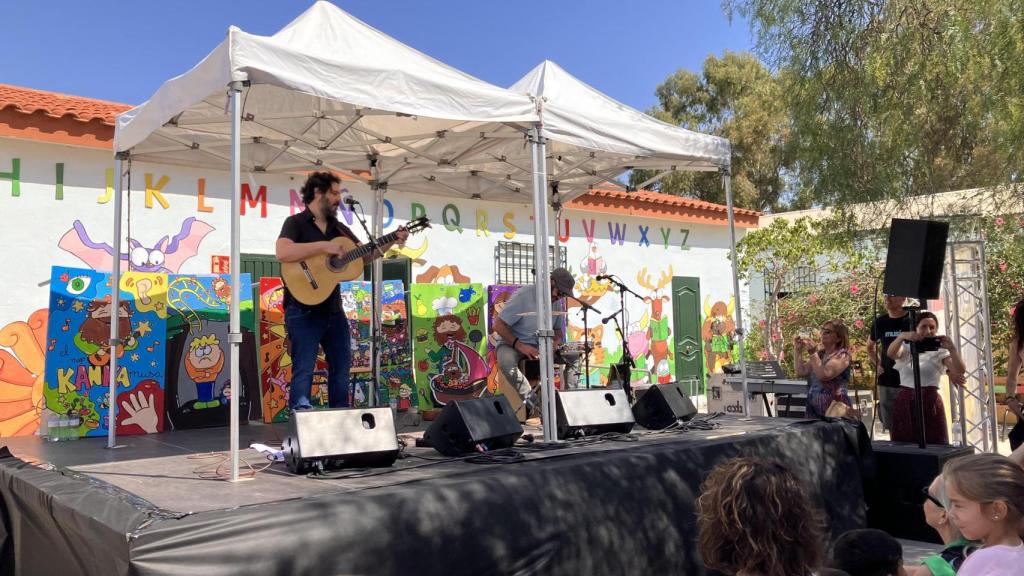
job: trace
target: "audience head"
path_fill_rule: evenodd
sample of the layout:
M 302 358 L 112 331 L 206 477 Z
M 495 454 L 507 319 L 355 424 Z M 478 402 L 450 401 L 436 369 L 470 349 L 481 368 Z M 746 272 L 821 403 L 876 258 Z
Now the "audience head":
M 893 314 L 898 314 L 901 312 L 906 301 L 906 298 L 902 296 L 885 295 L 884 300 L 884 305 L 887 311 Z
M 898 541 L 886 532 L 875 529 L 857 529 L 846 532 L 837 539 L 833 546 L 833 565 L 852 576 L 899 576 L 905 574 L 902 565 L 902 546 Z
M 918 314 L 916 329 L 919 335 L 927 337 L 933 337 L 936 335 L 938 328 L 938 320 L 936 315 L 929 311 L 923 311 Z
M 1024 526 L 1024 469 L 1007 458 L 997 454 L 982 453 L 953 459 L 946 463 L 943 472 L 946 490 L 950 503 L 950 517 L 967 539 L 982 541 L 985 545 L 1004 534 L 1019 534 Z
M 700 552 L 706 565 L 712 569 L 731 574 L 742 571 L 767 576 L 807 576 L 819 565 L 823 555 L 821 542 L 822 524 L 819 514 L 806 499 L 806 488 L 789 469 L 776 461 L 745 457 L 728 460 L 714 468 L 705 481 L 697 504 Z
M 962 537 L 959 530 L 951 520 L 948 512 L 950 505 L 943 477 L 940 473 L 925 490 L 925 500 L 923 504 L 923 509 L 926 523 L 942 535 L 949 537 L 949 541 L 955 541 Z
M 824 323 L 821 328 L 821 333 L 822 345 L 828 348 L 829 344 L 832 344 L 836 350 L 847 348 L 849 347 L 849 331 L 840 319 L 834 319 Z

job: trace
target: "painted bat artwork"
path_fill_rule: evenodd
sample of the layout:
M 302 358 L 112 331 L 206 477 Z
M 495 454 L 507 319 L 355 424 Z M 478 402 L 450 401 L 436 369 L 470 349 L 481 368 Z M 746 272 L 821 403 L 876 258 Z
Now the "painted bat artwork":
M 155 272 L 178 273 L 184 262 L 198 254 L 200 242 L 215 229 L 208 224 L 190 216 L 183 221 L 179 233 L 172 237 L 164 236 L 151 248 L 147 248 L 133 238 L 128 239 L 130 252 L 120 254 L 120 261 L 129 263 L 129 269 L 142 272 Z M 60 248 L 76 256 L 91 268 L 98 270 L 109 270 L 113 263 L 113 247 L 107 243 L 93 241 L 80 220 L 75 220 L 72 229 L 66 232 L 57 244 Z

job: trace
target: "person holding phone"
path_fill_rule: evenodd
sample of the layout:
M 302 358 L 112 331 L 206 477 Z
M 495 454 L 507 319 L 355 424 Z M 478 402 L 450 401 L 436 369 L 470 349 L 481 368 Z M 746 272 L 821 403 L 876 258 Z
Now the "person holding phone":
M 965 381 L 966 367 L 958 351 L 947 336 L 937 336 L 938 323 L 937 318 L 933 313 L 926 311 L 918 314 L 916 330 L 902 333 L 889 346 L 887 354 L 894 362 L 895 369 L 899 371 L 901 389 L 896 400 L 890 437 L 892 441 L 911 442 L 917 441 L 913 423 L 914 397 L 914 374 L 909 342 L 916 342 L 919 356 L 922 398 L 924 408 L 925 442 L 932 444 L 949 444 L 944 405 L 938 390 L 941 375 L 948 373 L 953 384 L 962 385 Z

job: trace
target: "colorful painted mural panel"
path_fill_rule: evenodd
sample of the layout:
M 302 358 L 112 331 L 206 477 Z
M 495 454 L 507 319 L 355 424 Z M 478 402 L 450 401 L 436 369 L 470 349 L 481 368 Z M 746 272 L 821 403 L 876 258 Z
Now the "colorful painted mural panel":
M 484 355 L 486 350 L 484 317 L 484 293 L 482 284 L 413 284 L 411 291 L 411 304 L 413 308 L 412 328 L 416 341 L 414 348 L 415 396 L 419 407 L 424 410 L 439 407 L 453 400 L 478 397 L 486 387 L 488 368 Z
M 108 274 L 88 269 L 53 267 L 47 337 L 45 404 L 49 412 L 77 418 L 79 435 L 100 436 L 107 434 L 111 375 L 119 391 L 112 400 L 118 403 L 117 434 L 140 434 L 162 431 L 164 423 L 164 377 L 167 306 L 167 275 L 162 273 L 128 272 L 121 277 L 119 306 L 112 310 L 110 278 Z M 118 321 L 122 341 L 112 352 L 108 343 L 112 321 Z M 110 375 L 111 352 L 117 355 L 117 374 Z
M 230 275 L 169 275 L 168 280 L 168 306 L 170 310 L 167 329 L 168 355 L 166 364 L 168 368 L 166 393 L 168 424 L 173 429 L 228 425 L 230 409 L 230 380 L 229 309 L 231 294 Z M 258 381 L 253 328 L 253 307 L 251 282 L 249 274 L 240 274 L 240 287 L 243 342 L 241 348 L 240 368 L 242 383 L 254 383 Z M 250 402 L 260 394 L 257 385 L 248 390 L 243 386 L 240 391 L 240 413 L 244 419 L 259 419 L 259 402 Z
M 283 283 L 279 277 L 264 277 L 260 279 L 259 298 L 259 347 L 262 414 L 264 422 L 282 422 L 288 420 L 288 392 L 291 379 L 292 363 L 288 350 L 287 336 L 284 323 L 283 292 Z M 310 398 L 313 408 L 322 408 L 327 406 L 327 365 L 322 353 L 317 358 Z

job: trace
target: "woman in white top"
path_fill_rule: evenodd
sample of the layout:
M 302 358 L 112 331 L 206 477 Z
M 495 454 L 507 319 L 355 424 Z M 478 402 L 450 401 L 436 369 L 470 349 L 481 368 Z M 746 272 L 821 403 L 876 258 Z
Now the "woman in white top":
M 919 358 L 926 442 L 932 444 L 949 444 L 944 405 L 938 391 L 941 376 L 948 372 L 952 382 L 959 385 L 964 383 L 965 365 L 951 340 L 945 336 L 936 336 L 938 326 L 936 315 L 926 311 L 919 314 L 915 331 L 903 333 L 894 340 L 887 350 L 887 355 L 895 361 L 895 368 L 900 374 L 901 389 L 896 400 L 890 436 L 893 441 L 910 442 L 917 441 L 913 423 L 914 399 L 914 378 L 909 342 L 925 343 L 930 339 L 938 338 L 938 349 L 919 352 Z

